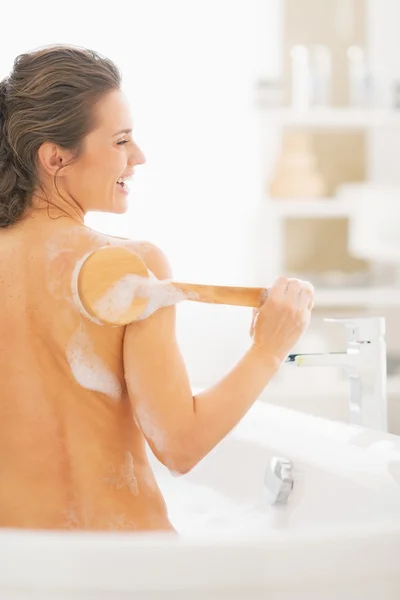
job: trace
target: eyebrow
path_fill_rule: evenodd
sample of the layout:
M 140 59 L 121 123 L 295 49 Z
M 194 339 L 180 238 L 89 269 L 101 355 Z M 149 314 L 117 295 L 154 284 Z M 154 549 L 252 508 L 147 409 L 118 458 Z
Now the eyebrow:
M 124 129 L 117 132 L 112 136 L 114 137 L 123 133 L 128 134 L 132 133 L 132 128 L 130 129 Z

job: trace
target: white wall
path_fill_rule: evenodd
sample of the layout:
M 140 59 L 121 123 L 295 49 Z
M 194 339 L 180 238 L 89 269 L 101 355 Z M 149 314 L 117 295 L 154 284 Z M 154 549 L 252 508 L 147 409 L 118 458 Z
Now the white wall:
M 257 77 L 279 74 L 282 57 L 280 51 L 282 0 L 126 0 L 101 6 L 99 2 L 69 0 L 66 4 L 56 6 L 53 1 L 7 3 L 6 21 L 10 24 L 8 39 L 3 38 L 0 59 L 0 77 L 6 75 L 16 55 L 26 50 L 51 43 L 70 43 L 91 47 L 116 60 L 123 73 L 125 90 L 131 102 L 137 140 L 147 156 L 147 164 L 140 168 L 131 189 L 131 208 L 126 216 L 89 215 L 88 224 L 106 232 L 152 241 L 160 246 L 170 258 L 176 279 L 216 284 L 249 285 L 264 284 L 255 268 L 254 218 L 252 210 L 261 201 L 263 180 L 258 143 L 258 116 L 253 107 L 253 84 Z M 250 321 L 250 309 L 187 305 L 178 308 L 178 323 L 181 345 L 193 382 L 198 385 L 207 384 L 230 368 L 249 342 L 247 332 Z
M 391 91 L 394 79 L 400 84 L 400 39 L 398 27 L 400 20 L 400 2 L 396 0 L 367 0 L 368 13 L 367 24 L 368 52 L 372 70 L 376 78 L 379 99 L 384 106 L 391 107 L 393 103 L 393 97 Z M 388 126 L 378 128 L 370 133 L 371 140 L 369 156 L 369 166 L 370 178 L 376 182 L 400 184 L 399 158 L 400 154 L 400 137 L 398 133 L 398 129 Z

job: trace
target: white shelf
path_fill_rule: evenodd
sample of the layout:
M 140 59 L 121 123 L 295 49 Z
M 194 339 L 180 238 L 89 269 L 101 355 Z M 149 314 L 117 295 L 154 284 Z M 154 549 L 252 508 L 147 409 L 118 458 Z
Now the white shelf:
M 311 109 L 307 111 L 296 111 L 290 108 L 275 109 L 265 108 L 261 108 L 262 118 L 270 125 L 301 127 L 314 128 L 327 128 L 354 129 L 385 125 L 395 125 L 400 126 L 400 111 L 385 109 L 363 109 L 341 108 Z
M 279 198 L 275 199 L 269 199 L 266 203 L 266 210 L 270 211 L 273 216 L 281 218 L 348 218 L 352 211 L 352 206 L 350 202 L 334 198 L 327 198 L 305 199 L 298 198 L 294 199 Z
M 387 287 L 373 288 L 362 287 L 337 289 L 333 288 L 320 288 L 316 287 L 315 292 L 315 308 L 327 306 L 338 307 L 375 307 L 380 308 L 395 307 L 400 308 L 400 288 Z

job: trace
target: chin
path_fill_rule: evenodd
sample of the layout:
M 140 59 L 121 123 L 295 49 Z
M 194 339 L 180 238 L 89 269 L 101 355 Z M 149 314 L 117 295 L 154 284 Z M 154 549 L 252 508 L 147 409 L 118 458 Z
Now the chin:
M 116 214 L 123 214 L 128 211 L 129 205 L 127 201 L 123 202 L 114 203 L 112 207 L 107 212 L 113 213 Z
M 113 198 L 109 212 L 111 213 L 118 214 L 123 214 L 129 209 L 128 195 L 126 194 L 117 193 Z
M 115 199 L 111 202 L 103 202 L 100 206 L 90 209 L 99 212 L 104 212 L 112 214 L 123 214 L 128 211 L 129 205 L 128 201 L 125 197 L 124 199 Z

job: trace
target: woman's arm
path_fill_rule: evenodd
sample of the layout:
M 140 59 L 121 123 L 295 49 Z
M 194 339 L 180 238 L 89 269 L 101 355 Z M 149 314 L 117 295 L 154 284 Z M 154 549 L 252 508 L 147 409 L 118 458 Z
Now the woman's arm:
M 138 321 L 126 327 L 124 342 L 124 368 L 128 391 L 136 417 L 146 439 L 157 458 L 172 471 L 185 473 L 198 463 L 242 418 L 277 371 L 281 363 L 280 359 L 274 357 L 272 350 L 270 356 L 253 345 L 231 371 L 213 387 L 193 397 L 186 368 L 177 342 L 175 329 L 176 307 L 171 306 L 160 309 L 142 321 Z M 166 258 L 158 248 L 153 247 L 144 257 L 148 268 L 160 279 L 171 279 L 171 272 Z

